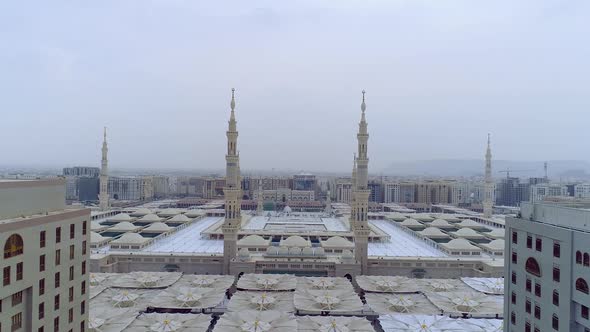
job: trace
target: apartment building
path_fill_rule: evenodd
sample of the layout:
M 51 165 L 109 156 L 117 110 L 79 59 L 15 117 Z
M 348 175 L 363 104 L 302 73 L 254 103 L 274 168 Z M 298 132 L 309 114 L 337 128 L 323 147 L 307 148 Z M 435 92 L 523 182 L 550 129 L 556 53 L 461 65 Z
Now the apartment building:
M 505 324 L 504 331 L 518 331 L 533 332 L 561 331 L 586 332 L 590 331 L 590 297 L 588 283 L 590 279 L 590 213 L 589 206 L 522 202 L 520 217 L 510 217 L 506 218 L 505 265 L 505 293 L 504 310 Z
M 65 179 L 45 179 L 43 180 L 22 180 L 0 181 L 0 244 L 5 249 L 0 259 L 0 268 L 2 275 L 2 287 L 0 287 L 0 331 L 19 331 L 87 331 L 89 292 L 89 280 L 90 210 L 69 208 L 65 204 Z

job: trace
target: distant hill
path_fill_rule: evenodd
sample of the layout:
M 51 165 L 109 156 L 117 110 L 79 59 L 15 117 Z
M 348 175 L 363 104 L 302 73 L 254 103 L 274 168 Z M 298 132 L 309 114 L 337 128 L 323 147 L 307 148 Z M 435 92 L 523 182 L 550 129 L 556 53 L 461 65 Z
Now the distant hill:
M 482 176 L 484 172 L 484 160 L 423 160 L 421 161 L 397 162 L 390 165 L 384 172 L 386 175 L 409 176 L 449 176 L 456 177 L 463 176 L 467 177 L 474 176 Z M 513 170 L 510 176 L 523 177 L 544 176 L 544 161 L 525 161 L 493 160 L 493 177 L 505 176 L 505 173 L 499 173 L 499 171 L 508 169 Z M 550 178 L 557 179 L 561 177 L 572 178 L 590 178 L 590 163 L 585 161 L 567 160 L 554 160 L 548 161 L 548 173 Z

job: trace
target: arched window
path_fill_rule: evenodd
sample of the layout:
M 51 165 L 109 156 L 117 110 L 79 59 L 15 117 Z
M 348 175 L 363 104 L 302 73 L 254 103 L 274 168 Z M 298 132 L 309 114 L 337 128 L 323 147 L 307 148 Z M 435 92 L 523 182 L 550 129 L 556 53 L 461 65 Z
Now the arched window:
M 576 284 L 576 290 L 577 290 L 586 294 L 589 294 L 589 288 L 587 282 L 582 278 L 578 278 L 576 281 L 575 286 Z
M 590 266 L 590 255 L 588 253 L 584 253 L 583 260 L 583 265 L 586 266 Z
M 541 277 L 541 273 L 539 264 L 538 263 L 534 258 L 531 257 L 527 259 L 525 266 L 526 271 L 529 273 L 538 277 Z
M 23 241 L 21 236 L 17 234 L 12 234 L 7 240 L 4 247 L 4 259 L 9 258 L 17 256 L 23 254 Z
M 579 251 L 577 251 L 576 254 L 576 264 L 582 264 L 582 253 Z

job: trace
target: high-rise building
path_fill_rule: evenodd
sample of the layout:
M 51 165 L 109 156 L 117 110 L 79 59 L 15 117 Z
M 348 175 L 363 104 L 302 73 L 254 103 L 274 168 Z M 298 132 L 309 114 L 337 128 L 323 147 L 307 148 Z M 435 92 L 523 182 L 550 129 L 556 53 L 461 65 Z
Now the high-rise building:
M 100 172 L 100 168 L 96 167 L 74 166 L 76 167 L 63 168 L 63 175 L 67 177 L 67 176 L 86 177 L 99 177 Z
M 388 182 L 384 183 L 384 202 L 387 203 L 396 203 L 400 202 L 400 184 L 396 182 Z
M 238 232 L 241 226 L 241 201 L 242 195 L 240 174 L 239 157 L 237 146 L 238 131 L 237 130 L 237 123 L 235 117 L 235 106 L 234 89 L 232 89 L 232 96 L 230 104 L 231 110 L 230 118 L 227 133 L 226 131 L 227 140 L 226 171 L 225 186 L 223 190 L 225 199 L 225 218 L 222 226 L 222 230 L 224 239 L 224 252 L 223 273 L 230 274 L 230 260 L 236 257 Z
M 90 209 L 76 209 L 65 206 L 65 181 L 61 179 L 43 179 L 45 180 L 0 181 L 0 242 L 3 246 L 4 253 L 0 260 L 0 268 L 3 280 L 0 289 L 0 326 L 3 331 L 85 331 L 88 325 L 89 279 Z
M 365 99 L 365 91 L 363 90 L 361 108 L 362 113 L 357 136 L 358 145 L 357 149 L 356 168 L 356 174 L 353 174 L 353 199 L 351 213 L 351 225 L 354 233 L 355 247 L 355 259 L 361 266 L 361 273 L 366 274 L 368 270 L 368 238 L 370 231 L 368 220 L 369 199 L 370 191 L 368 185 L 368 164 L 369 160 L 367 151 L 369 134 L 367 128 L 368 125 L 365 118 L 365 112 L 366 108 Z
M 587 199 L 590 198 L 590 184 L 586 183 L 582 184 L 578 184 L 574 185 L 574 197 L 579 198 Z
M 293 176 L 293 190 L 315 191 L 316 189 L 317 181 L 315 175 L 310 174 L 306 173 L 302 173 Z
M 529 183 L 521 183 L 519 178 L 515 177 L 507 177 L 502 179 L 501 179 L 496 188 L 496 204 L 504 206 L 519 206 L 521 201 L 527 201 L 529 198 L 530 192 L 530 187 Z
M 590 279 L 590 252 L 588 244 L 590 243 L 590 212 L 587 206 L 572 207 L 555 204 L 522 202 L 519 217 L 507 217 L 506 221 L 505 262 L 504 311 L 505 322 L 504 331 L 590 331 L 590 293 L 588 283 Z
M 339 202 L 347 203 L 351 202 L 352 198 L 352 187 L 351 180 L 349 179 L 338 179 L 336 182 L 336 201 Z
M 368 187 L 370 191 L 369 201 L 371 202 L 382 203 L 384 202 L 383 195 L 383 182 L 379 180 L 370 180 L 368 183 Z
M 560 184 L 555 184 L 544 183 L 540 184 L 530 185 L 530 201 L 534 203 L 535 202 L 539 202 L 543 201 L 547 197 L 561 197 L 568 196 L 567 191 L 567 187 Z

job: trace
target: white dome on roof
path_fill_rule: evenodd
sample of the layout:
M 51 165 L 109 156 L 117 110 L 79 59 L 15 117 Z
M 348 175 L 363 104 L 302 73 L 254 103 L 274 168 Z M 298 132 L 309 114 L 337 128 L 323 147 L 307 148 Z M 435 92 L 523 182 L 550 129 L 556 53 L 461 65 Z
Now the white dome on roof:
M 440 219 L 436 219 L 430 223 L 431 226 L 444 227 L 453 227 L 447 220 L 438 218 Z
M 289 250 L 289 255 L 297 256 L 301 255 L 302 251 L 301 248 L 297 247 L 290 247 Z
M 133 244 L 140 244 L 145 242 L 149 240 L 148 238 L 143 238 L 140 234 L 136 233 L 126 233 L 121 236 L 121 237 L 117 239 L 112 241 L 112 243 Z
M 401 225 L 406 226 L 425 226 L 416 220 L 411 218 L 407 218 L 409 219 L 405 219 L 402 223 L 401 221 Z
M 243 248 L 238 251 L 238 256 L 241 258 L 245 258 L 250 257 L 250 253 L 247 248 Z
M 134 216 L 139 217 L 147 215 L 152 213 L 150 209 L 144 208 L 140 208 L 131 213 L 131 216 Z
M 452 234 L 454 234 L 458 236 L 469 237 L 482 237 L 484 236 L 470 228 L 462 228 L 457 231 Z
M 187 222 L 191 220 L 187 215 L 182 214 L 178 214 L 171 218 L 172 219 L 166 220 L 169 222 Z
M 165 232 L 173 229 L 175 228 L 171 227 L 164 223 L 160 222 L 155 222 L 148 227 L 142 230 L 143 231 L 160 231 Z
M 448 237 L 448 235 L 442 232 L 439 228 L 433 227 L 429 227 L 419 232 L 421 235 L 426 236 L 433 236 L 444 237 Z
M 294 235 L 280 241 L 280 246 L 293 247 L 307 247 L 311 246 L 311 242 L 298 235 Z
M 141 227 L 136 226 L 129 222 L 125 222 L 127 221 L 123 222 L 120 222 L 116 224 L 112 227 L 109 229 L 112 231 L 132 231 L 137 229 Z
M 91 231 L 91 243 L 99 243 L 107 240 L 111 238 L 105 237 L 104 237 L 98 233 Z
M 163 219 L 159 217 L 155 214 L 147 214 L 138 220 L 138 221 L 147 222 L 157 222 L 162 220 Z
M 120 213 L 111 218 L 109 218 L 109 220 L 116 221 L 131 221 L 132 219 L 128 214 L 124 213 Z
M 287 213 L 291 213 L 292 211 L 292 210 L 288 205 L 284 207 L 283 212 Z
M 483 227 L 483 225 L 478 223 L 477 222 L 470 219 L 466 219 L 457 224 L 457 225 L 461 227 Z

